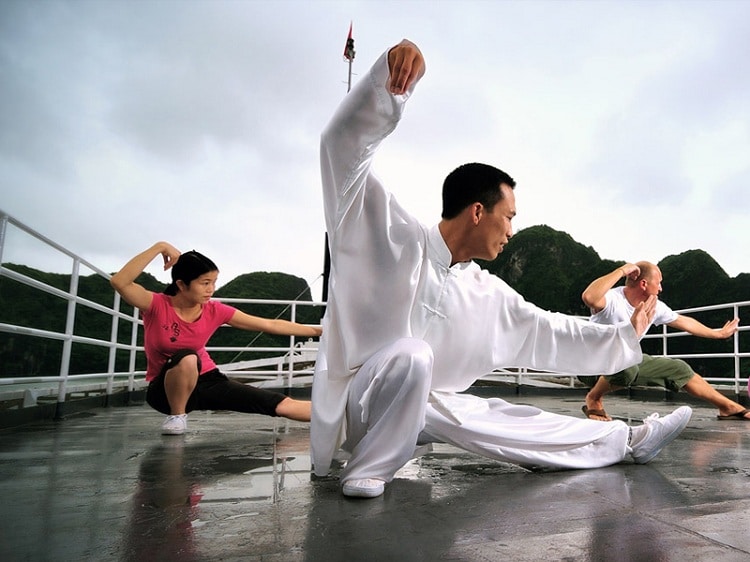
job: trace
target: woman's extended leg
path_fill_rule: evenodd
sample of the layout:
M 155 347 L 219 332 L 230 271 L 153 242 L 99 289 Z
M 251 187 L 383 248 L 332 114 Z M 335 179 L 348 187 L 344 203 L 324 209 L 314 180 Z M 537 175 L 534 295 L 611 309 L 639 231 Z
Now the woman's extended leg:
M 286 396 L 276 407 L 276 415 L 298 421 L 310 421 L 311 417 L 311 401 L 298 400 Z

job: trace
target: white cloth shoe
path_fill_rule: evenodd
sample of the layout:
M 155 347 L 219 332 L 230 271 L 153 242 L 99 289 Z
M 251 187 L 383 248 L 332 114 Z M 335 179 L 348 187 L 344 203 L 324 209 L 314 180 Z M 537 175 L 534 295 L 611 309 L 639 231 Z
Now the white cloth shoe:
M 645 418 L 643 426 L 632 428 L 632 450 L 631 454 L 636 464 L 645 464 L 654 458 L 662 449 L 679 435 L 689 422 L 693 410 L 687 406 L 682 406 L 661 419 L 657 412 Z
M 343 495 L 350 497 L 372 498 L 380 496 L 384 493 L 385 482 L 378 479 L 367 479 L 354 479 L 344 482 L 343 487 Z
M 187 414 L 182 414 L 178 415 L 169 415 L 162 424 L 161 431 L 162 435 L 181 435 L 187 430 Z

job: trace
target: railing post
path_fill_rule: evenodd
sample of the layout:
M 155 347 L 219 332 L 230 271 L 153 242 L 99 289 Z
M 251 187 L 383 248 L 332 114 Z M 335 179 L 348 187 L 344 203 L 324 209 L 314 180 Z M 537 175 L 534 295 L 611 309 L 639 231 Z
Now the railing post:
M 292 388 L 292 381 L 294 373 L 295 358 L 294 355 L 295 355 L 294 350 L 296 342 L 295 336 L 290 336 L 289 341 L 289 361 L 287 381 L 287 388 Z M 296 323 L 296 302 L 293 301 L 291 305 L 291 321 Z
M 63 346 L 60 370 L 60 375 L 61 379 L 59 384 L 56 411 L 56 418 L 62 418 L 62 405 L 65 401 L 67 382 L 69 371 L 72 346 L 72 336 L 74 331 L 77 293 L 79 280 L 80 260 L 74 257 L 71 276 L 66 320 L 65 335 Z
M 133 306 L 133 318 L 131 328 L 131 338 L 130 345 L 131 345 L 129 357 L 129 385 L 128 390 L 131 391 L 134 389 L 134 376 L 136 360 L 137 350 L 138 322 L 139 316 L 139 312 L 137 308 Z
M 733 336 L 734 367 L 734 380 L 735 392 L 738 397 L 741 389 L 740 372 L 739 330 Z M 733 305 L 733 318 L 739 318 L 739 306 L 736 304 Z M 747 387 L 750 389 L 750 384 Z
M 3 253 L 5 244 L 7 228 L 8 220 L 9 218 L 7 214 L 2 214 L 2 217 L 0 219 L 0 266 L 3 262 Z
M 114 291 L 113 309 L 111 329 L 110 342 L 108 361 L 108 368 L 107 373 L 109 374 L 106 393 L 108 398 L 112 394 L 114 375 L 116 363 L 116 354 L 117 348 L 116 346 L 118 337 L 119 323 L 118 315 L 120 306 L 120 294 Z
M 276 367 L 277 371 L 277 375 L 276 376 L 278 381 L 280 382 L 284 380 L 284 359 L 283 357 L 278 360 Z

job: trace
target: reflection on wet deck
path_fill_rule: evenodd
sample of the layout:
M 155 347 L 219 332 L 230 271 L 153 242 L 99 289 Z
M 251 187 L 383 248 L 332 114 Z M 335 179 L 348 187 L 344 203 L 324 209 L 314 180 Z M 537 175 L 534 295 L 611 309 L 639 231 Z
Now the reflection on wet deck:
M 336 477 L 311 480 L 307 424 L 243 414 L 202 412 L 191 414 L 188 435 L 164 438 L 157 433 L 162 417 L 144 406 L 101 409 L 58 422 L 45 422 L 0 432 L 0 492 L 2 496 L 1 560 L 242 560 L 285 561 L 308 560 L 638 560 L 750 560 L 750 425 L 743 422 L 717 422 L 713 410 L 699 405 L 684 435 L 648 466 L 624 464 L 600 470 L 533 473 L 440 444 L 402 469 L 383 497 L 372 500 L 350 500 L 340 495 Z M 675 405 L 612 397 L 607 410 L 637 420 L 654 410 L 666 414 Z M 575 416 L 581 400 L 534 395 L 522 401 Z

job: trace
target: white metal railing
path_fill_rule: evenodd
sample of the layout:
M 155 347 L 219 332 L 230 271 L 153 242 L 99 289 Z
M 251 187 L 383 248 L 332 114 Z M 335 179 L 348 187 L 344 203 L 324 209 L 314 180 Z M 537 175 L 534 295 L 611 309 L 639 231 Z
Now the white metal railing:
M 0 322 L 0 332 L 9 333 L 63 342 L 62 356 L 58 373 L 39 376 L 0 377 L 0 402 L 9 399 L 23 400 L 24 405 L 33 405 L 40 396 L 56 396 L 57 404 L 62 404 L 71 392 L 90 391 L 111 394 L 116 390 L 143 388 L 145 371 L 136 371 L 137 360 L 144 350 L 138 343 L 142 323 L 136 310 L 121 311 L 120 295 L 112 290 L 112 307 L 106 306 L 81 297 L 77 292 L 81 266 L 108 280 L 109 275 L 73 253 L 0 211 L 0 278 L 4 277 L 67 301 L 66 328 L 59 332 Z M 313 368 L 317 352 L 317 342 L 299 342 L 291 336 L 288 345 L 281 347 L 255 347 L 252 341 L 244 347 L 209 347 L 209 352 L 272 352 L 273 357 L 248 361 L 234 361 L 219 365 L 221 369 L 237 379 L 254 380 L 258 384 L 290 387 L 296 384 L 311 384 Z M 4 266 L 8 228 L 16 228 L 72 260 L 70 287 L 66 292 Z M 659 333 L 646 334 L 645 338 L 662 340 L 663 354 L 686 359 L 707 357 L 733 361 L 733 376 L 729 378 L 703 377 L 711 382 L 730 387 L 737 393 L 747 385 L 747 373 L 741 374 L 741 360 L 750 358 L 750 345 L 741 350 L 741 334 L 750 331 L 750 325 L 744 324 L 733 337 L 733 350 L 727 353 L 707 354 L 670 355 L 668 343 L 672 338 L 688 336 L 685 332 L 667 332 L 666 328 Z M 70 374 L 70 359 L 74 345 L 93 345 L 109 349 L 107 366 L 100 373 Z M 575 374 L 530 372 L 524 368 L 490 372 L 483 378 L 490 381 L 532 382 L 537 385 L 549 384 L 559 386 L 557 382 L 544 382 L 555 378 L 570 386 L 575 384 Z M 110 332 L 97 339 L 74 334 L 76 313 L 79 307 L 86 307 L 111 316 Z M 248 304 L 281 305 L 288 307 L 290 320 L 295 321 L 301 306 L 323 307 L 325 302 L 219 298 L 228 304 Z M 727 310 L 727 318 L 748 317 L 750 301 L 744 301 L 682 310 L 677 312 L 686 313 Z M 128 369 L 122 372 L 115 372 L 117 351 L 127 353 Z M 118 332 L 121 321 L 130 327 L 130 335 L 120 338 Z
M 116 350 L 122 346 L 117 343 L 118 317 L 125 317 L 118 312 L 120 297 L 113 291 L 113 307 L 109 308 L 80 297 L 77 292 L 81 266 L 85 266 L 98 275 L 108 279 L 107 274 L 77 255 L 23 224 L 4 212 L 0 210 L 0 277 L 4 277 L 67 301 L 67 310 L 65 328 L 63 332 L 57 332 L 0 322 L 0 332 L 11 333 L 39 338 L 58 340 L 62 341 L 62 355 L 58 374 L 39 377 L 0 377 L 0 390 L 9 385 L 21 385 L 22 389 L 29 390 L 29 386 L 51 383 L 57 384 L 57 400 L 60 404 L 65 401 L 69 383 L 74 380 L 81 381 L 104 376 L 107 394 L 111 394 L 117 378 L 125 378 L 125 383 L 130 391 L 134 388 L 136 373 L 132 370 L 126 373 L 115 373 L 113 368 Z M 63 291 L 6 267 L 6 253 L 9 228 L 14 228 L 28 235 L 48 248 L 72 261 L 69 291 Z M 70 375 L 69 370 L 72 347 L 74 343 L 109 347 L 109 368 L 106 372 L 82 375 Z M 113 316 L 112 326 L 108 341 L 74 335 L 74 328 L 77 306 L 85 306 Z M 131 365 L 135 365 L 135 346 L 132 342 L 128 347 L 133 350 Z M 51 394 L 49 387 L 45 391 L 38 387 L 35 394 Z
M 4 322 L 0 309 L 0 332 L 62 342 L 61 359 L 58 372 L 32 376 L 22 373 L 15 376 L 0 377 L 0 402 L 9 400 L 20 401 L 26 406 L 33 405 L 40 396 L 56 396 L 56 402 L 61 405 L 72 392 L 102 392 L 110 395 L 116 390 L 125 389 L 131 391 L 144 386 L 145 372 L 136 370 L 137 359 L 144 349 L 137 343 L 143 326 L 137 310 L 132 308 L 126 312 L 119 310 L 122 304 L 120 295 L 113 290 L 111 308 L 81 297 L 78 293 L 82 265 L 107 281 L 111 276 L 79 256 L 42 235 L 0 210 L 0 276 L 67 302 L 66 320 L 63 332 Z M 221 366 L 235 377 L 292 385 L 292 378 L 301 375 L 312 375 L 311 365 L 318 347 L 310 342 L 298 342 L 292 335 L 287 346 L 279 347 L 244 346 L 228 347 L 208 347 L 210 352 L 234 352 L 273 353 L 274 357 L 247 362 L 226 364 Z M 6 266 L 7 242 L 13 228 L 72 261 L 68 291 L 59 289 Z M 70 374 L 70 363 L 74 345 L 92 345 L 109 349 L 107 365 L 100 372 L 81 374 Z M 76 314 L 80 307 L 86 307 L 111 316 L 111 330 L 100 338 L 74 334 Z M 288 318 L 295 322 L 300 306 L 321 307 L 322 302 L 255 299 L 217 299 L 231 304 L 249 304 L 282 305 L 288 307 Z M 128 369 L 123 372 L 114 371 L 118 351 L 128 353 Z M 118 333 L 121 321 L 130 326 L 130 334 L 125 339 L 127 343 L 121 342 Z

